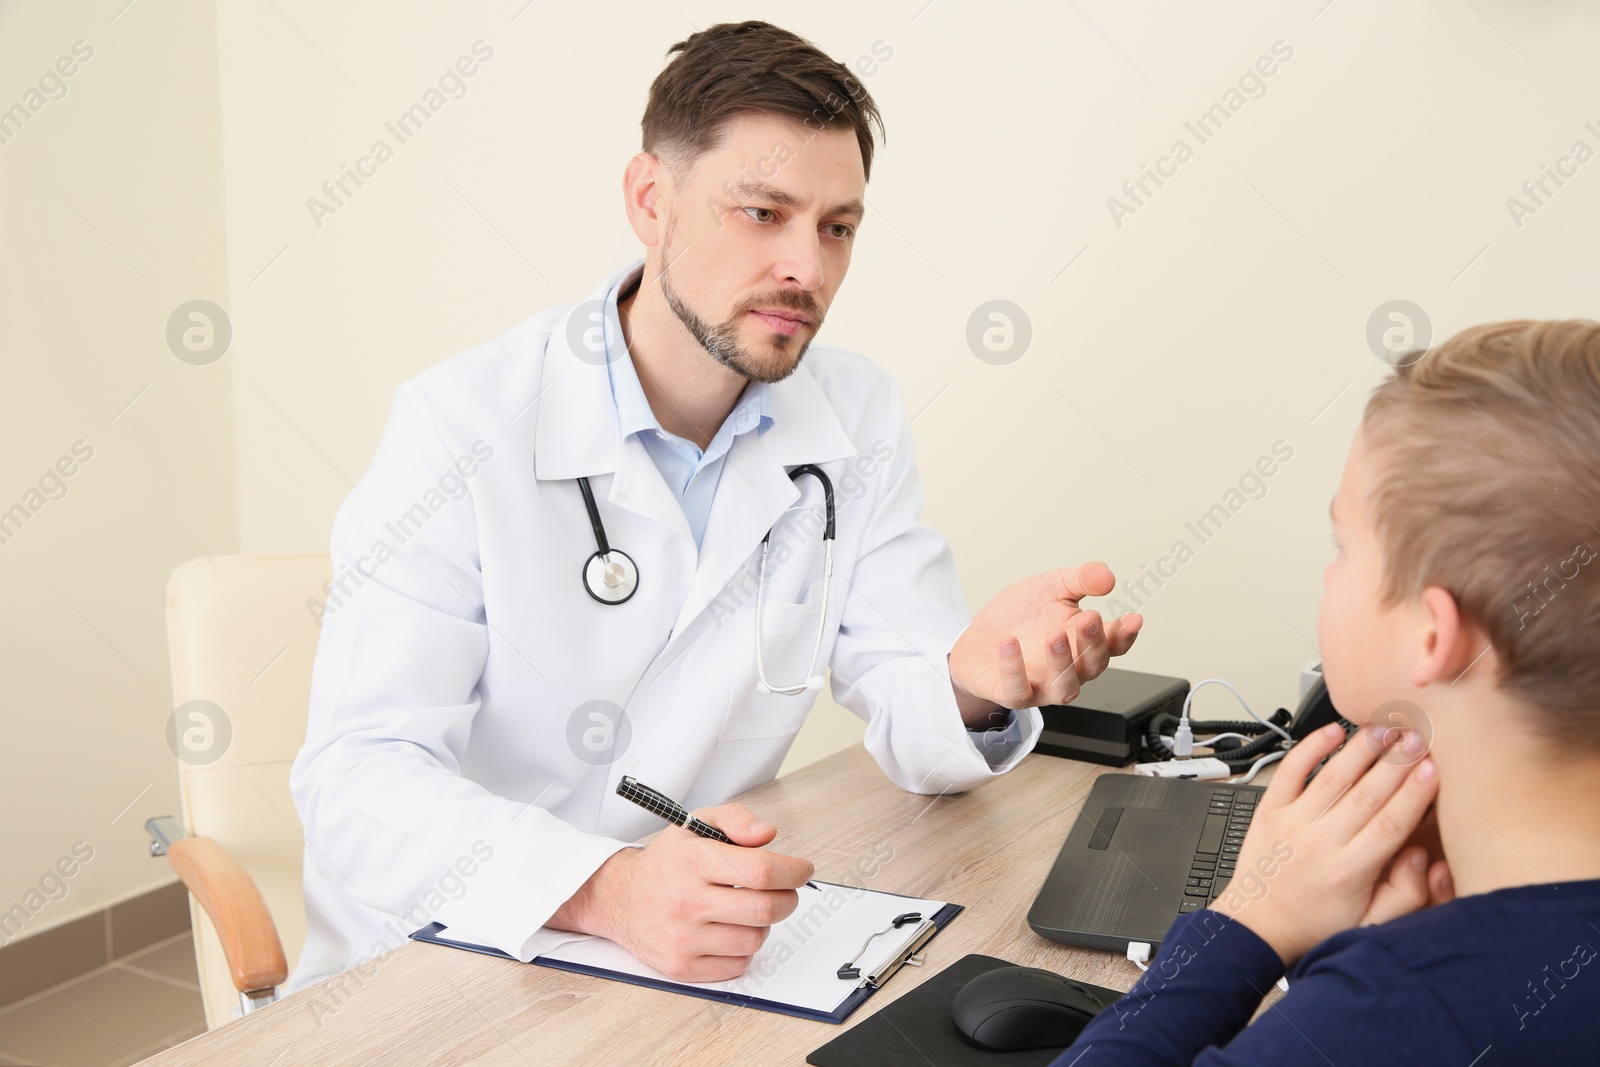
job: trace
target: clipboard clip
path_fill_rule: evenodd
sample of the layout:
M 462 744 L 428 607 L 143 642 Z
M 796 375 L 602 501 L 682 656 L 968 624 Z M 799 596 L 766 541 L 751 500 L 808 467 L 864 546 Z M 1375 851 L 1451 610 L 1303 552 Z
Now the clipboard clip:
M 924 960 L 921 950 L 937 931 L 936 923 L 918 913 L 912 912 L 896 916 L 888 927 L 869 936 L 855 956 L 837 969 L 837 977 L 843 980 L 861 979 L 858 988 L 867 987 L 877 988 L 904 965 L 921 966 Z M 900 951 L 863 977 L 857 963 L 872 941 L 912 923 L 919 924 L 910 939 Z

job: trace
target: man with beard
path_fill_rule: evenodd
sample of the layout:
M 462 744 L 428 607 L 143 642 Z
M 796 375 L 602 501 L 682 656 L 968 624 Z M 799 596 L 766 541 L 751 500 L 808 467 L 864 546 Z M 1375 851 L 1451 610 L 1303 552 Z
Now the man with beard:
M 1053 570 L 1006 587 L 969 622 L 948 543 L 917 520 L 923 496 L 898 387 L 863 357 L 812 343 L 843 281 L 864 210 L 879 111 L 850 71 L 795 35 L 762 22 L 717 25 L 683 40 L 649 92 L 641 151 L 626 164 L 624 210 L 646 253 L 575 307 L 552 309 L 402 385 L 372 464 L 336 517 L 306 742 L 290 782 L 304 826 L 308 938 L 291 989 L 381 953 L 416 926 L 442 921 L 451 938 L 495 947 L 525 961 L 576 935 L 605 935 L 673 979 L 714 982 L 741 975 L 773 925 L 790 915 L 815 868 L 807 859 L 765 849 L 778 831 L 729 798 L 772 779 L 830 668 L 833 697 L 867 722 L 865 746 L 890 780 L 917 793 L 959 792 L 1012 768 L 1042 728 L 1037 705 L 1065 702 L 1134 641 L 1140 617 L 1104 621 L 1078 600 L 1111 592 L 1114 578 L 1102 563 Z M 628 847 L 663 821 L 616 794 L 625 775 L 679 800 L 732 841 L 724 844 L 670 825 L 646 847 Z

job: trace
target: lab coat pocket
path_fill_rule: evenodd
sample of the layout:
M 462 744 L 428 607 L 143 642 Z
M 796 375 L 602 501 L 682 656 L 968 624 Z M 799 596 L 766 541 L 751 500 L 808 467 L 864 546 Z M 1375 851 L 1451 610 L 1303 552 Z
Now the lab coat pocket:
M 774 665 L 781 674 L 794 673 L 784 668 L 791 666 L 797 671 L 802 671 L 808 666 L 811 647 L 815 639 L 820 603 L 785 604 L 764 604 L 760 622 L 763 656 L 769 679 L 779 682 L 774 673 Z M 802 662 L 798 664 L 789 664 L 796 654 L 794 650 L 804 644 Z
M 821 609 L 820 603 L 764 604 L 761 626 L 762 660 L 768 682 L 777 687 L 804 683 L 808 677 Z M 733 693 L 726 722 L 719 738 L 720 742 L 764 738 L 783 738 L 797 733 L 815 700 L 816 691 L 806 690 L 796 695 L 761 692 L 755 683 L 758 679 L 752 662 L 750 671 L 751 685 Z M 755 614 L 753 609 L 739 614 L 740 645 L 744 655 L 755 656 Z M 826 673 L 826 642 L 816 668 L 818 673 Z

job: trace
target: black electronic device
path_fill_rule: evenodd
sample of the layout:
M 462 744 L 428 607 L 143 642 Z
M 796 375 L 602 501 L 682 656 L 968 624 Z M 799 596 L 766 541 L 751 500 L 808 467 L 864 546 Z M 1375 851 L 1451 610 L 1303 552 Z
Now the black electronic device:
M 1029 925 L 1042 936 L 1067 944 L 1122 953 L 1135 941 L 1158 947 L 1176 916 L 1203 908 L 1223 892 L 1234 872 L 1237 855 L 1263 789 L 1255 785 L 1106 773 L 1097 778 L 1028 914 Z
M 962 1036 L 975 1047 L 995 1051 L 1014 1051 L 1069 1046 L 1089 1022 L 1106 1004 L 1093 988 L 1044 969 L 1020 966 L 998 968 L 971 979 L 957 994 L 951 1005 L 951 1019 Z
M 1303 697 L 1291 720 L 1288 730 L 1292 738 L 1298 741 L 1333 721 L 1344 721 L 1334 706 L 1329 695 L 1326 683 L 1319 668 L 1316 681 Z
M 1031 927 L 1042 936 L 1072 945 L 1123 952 L 1131 942 L 1146 942 L 1156 949 L 1175 915 L 1201 909 L 1222 893 L 1233 873 L 1234 863 L 1263 787 L 1167 777 L 1104 775 L 1097 779 L 1027 917 Z M 1330 723 L 1341 723 L 1349 736 L 1355 729 L 1335 708 L 1320 674 L 1292 715 L 1280 708 L 1271 719 L 1298 741 Z M 1279 736 L 1261 729 L 1257 742 L 1218 756 L 1246 756 L 1242 764 L 1286 744 Z M 1151 720 L 1151 729 L 1170 733 L 1172 724 Z
M 1183 679 L 1108 667 L 1100 676 L 1082 685 L 1079 695 L 1067 705 L 1042 706 L 1043 729 L 1034 752 L 1115 766 L 1126 765 L 1139 757 L 1146 725 L 1156 714 L 1178 715 L 1191 686 Z
M 1342 716 L 1333 705 L 1327 686 L 1319 668 L 1317 680 L 1304 696 L 1288 727 L 1291 737 L 1297 742 L 1330 723 L 1338 722 L 1345 730 L 1345 738 L 1334 752 L 1320 761 L 1307 776 L 1308 783 L 1344 745 L 1358 728 Z

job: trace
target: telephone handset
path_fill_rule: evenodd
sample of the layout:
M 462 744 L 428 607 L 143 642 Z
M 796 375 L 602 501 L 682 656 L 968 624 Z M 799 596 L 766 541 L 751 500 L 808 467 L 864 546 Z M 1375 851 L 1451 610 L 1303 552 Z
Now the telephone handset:
M 1333 721 L 1344 721 L 1335 708 L 1329 696 L 1326 683 L 1319 672 L 1317 680 L 1310 690 L 1306 693 L 1292 717 L 1288 729 L 1292 738 L 1298 741 Z M 1348 733 L 1352 724 L 1345 723 Z
M 1292 717 L 1288 729 L 1292 738 L 1297 742 L 1332 722 L 1339 722 L 1344 729 L 1346 737 L 1340 748 L 1358 728 L 1342 717 L 1334 706 L 1328 692 L 1326 683 L 1319 673 L 1317 681 L 1305 695 Z M 1307 777 L 1308 783 L 1326 762 L 1325 758 Z

